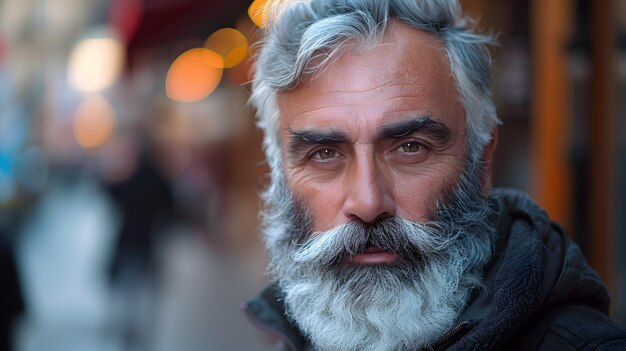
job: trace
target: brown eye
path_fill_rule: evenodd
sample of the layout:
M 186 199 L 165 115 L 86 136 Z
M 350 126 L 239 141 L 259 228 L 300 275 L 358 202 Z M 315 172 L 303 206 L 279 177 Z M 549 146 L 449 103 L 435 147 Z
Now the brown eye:
M 327 159 L 332 158 L 336 156 L 336 151 L 332 149 L 328 149 L 326 148 L 327 149 L 322 149 L 317 152 L 318 155 L 320 159 Z
M 404 152 L 410 153 L 414 153 L 419 151 L 420 147 L 420 145 L 414 142 L 407 142 L 403 144 L 402 143 L 401 147 Z

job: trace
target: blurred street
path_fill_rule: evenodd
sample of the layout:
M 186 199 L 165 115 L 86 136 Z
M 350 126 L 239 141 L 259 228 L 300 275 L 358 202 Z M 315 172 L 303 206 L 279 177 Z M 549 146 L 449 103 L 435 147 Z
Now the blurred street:
M 114 208 L 98 185 L 88 179 L 61 182 L 52 187 L 26 221 L 17 250 L 18 264 L 22 274 L 28 308 L 28 317 L 20 321 L 16 351 L 83 351 L 152 350 L 157 351 L 180 350 L 270 350 L 271 343 L 250 325 L 239 310 L 240 302 L 254 295 L 263 285 L 264 256 L 261 247 L 228 248 L 210 245 L 198 235 L 181 226 L 169 229 L 178 232 L 161 245 L 158 256 L 159 272 L 154 282 L 142 281 L 141 276 L 123 291 L 111 291 L 105 280 L 105 265 L 111 254 L 117 221 Z M 156 290 L 146 284 L 157 284 Z

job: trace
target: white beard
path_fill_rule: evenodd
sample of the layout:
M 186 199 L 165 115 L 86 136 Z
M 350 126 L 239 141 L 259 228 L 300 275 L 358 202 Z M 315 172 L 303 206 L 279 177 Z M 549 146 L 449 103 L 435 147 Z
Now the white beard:
M 481 282 L 480 272 L 476 267 L 484 264 L 490 253 L 490 244 L 488 240 L 476 255 L 482 258 L 479 262 L 468 262 L 465 255 L 460 254 L 465 249 L 473 249 L 455 241 L 453 248 L 448 248 L 444 258 L 430 260 L 424 269 L 417 267 L 411 272 L 397 273 L 395 268 L 370 266 L 349 268 L 342 276 L 350 276 L 344 279 L 334 279 L 328 274 L 308 275 L 306 279 L 286 279 L 280 282 L 285 295 L 285 302 L 291 317 L 319 350 L 415 350 L 430 345 L 451 328 L 465 305 L 471 290 Z
M 298 242 L 308 225 L 306 214 L 293 202 L 287 189 L 275 183 L 266 194 L 267 202 L 281 205 L 265 213 L 264 233 L 271 261 L 270 266 L 283 292 L 288 315 L 317 350 L 372 350 L 414 350 L 430 346 L 451 328 L 465 307 L 472 289 L 480 287 L 482 280 L 482 268 L 491 256 L 491 244 L 494 231 L 486 218 L 490 212 L 486 201 L 480 200 L 468 179 L 463 177 L 452 197 L 462 208 L 446 208 L 440 214 L 453 218 L 463 215 L 462 227 L 442 220 L 428 224 L 414 223 L 395 217 L 395 224 L 419 254 L 407 260 L 391 265 L 349 266 L 335 264 L 342 251 L 351 245 L 350 232 L 351 223 L 314 235 L 305 235 L 306 239 Z

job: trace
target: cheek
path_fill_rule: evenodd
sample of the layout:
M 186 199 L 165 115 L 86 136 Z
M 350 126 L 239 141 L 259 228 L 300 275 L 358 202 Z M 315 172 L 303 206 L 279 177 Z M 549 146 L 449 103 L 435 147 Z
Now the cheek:
M 328 230 L 333 228 L 342 224 L 340 216 L 342 212 L 343 198 L 343 186 L 340 181 L 320 182 L 310 179 L 304 180 L 295 176 L 288 183 L 294 195 L 298 200 L 310 214 L 312 219 L 312 227 L 315 232 Z
M 398 216 L 416 222 L 426 222 L 434 219 L 432 215 L 436 210 L 436 205 L 438 201 L 445 200 L 445 194 L 456 188 L 463 167 L 450 165 L 450 166 L 422 170 L 419 175 L 413 175 L 409 176 L 405 174 L 399 175 L 394 179 L 394 190 Z

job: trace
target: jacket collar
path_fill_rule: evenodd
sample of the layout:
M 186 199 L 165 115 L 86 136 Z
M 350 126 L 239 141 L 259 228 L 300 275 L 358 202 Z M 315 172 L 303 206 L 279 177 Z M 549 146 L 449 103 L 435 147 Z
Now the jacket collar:
M 283 298 L 277 283 L 273 283 L 265 288 L 258 296 L 242 303 L 241 308 L 253 324 L 263 331 L 276 337 L 285 344 L 293 351 L 302 350 L 307 343 L 296 327 L 289 322 L 286 316 Z

